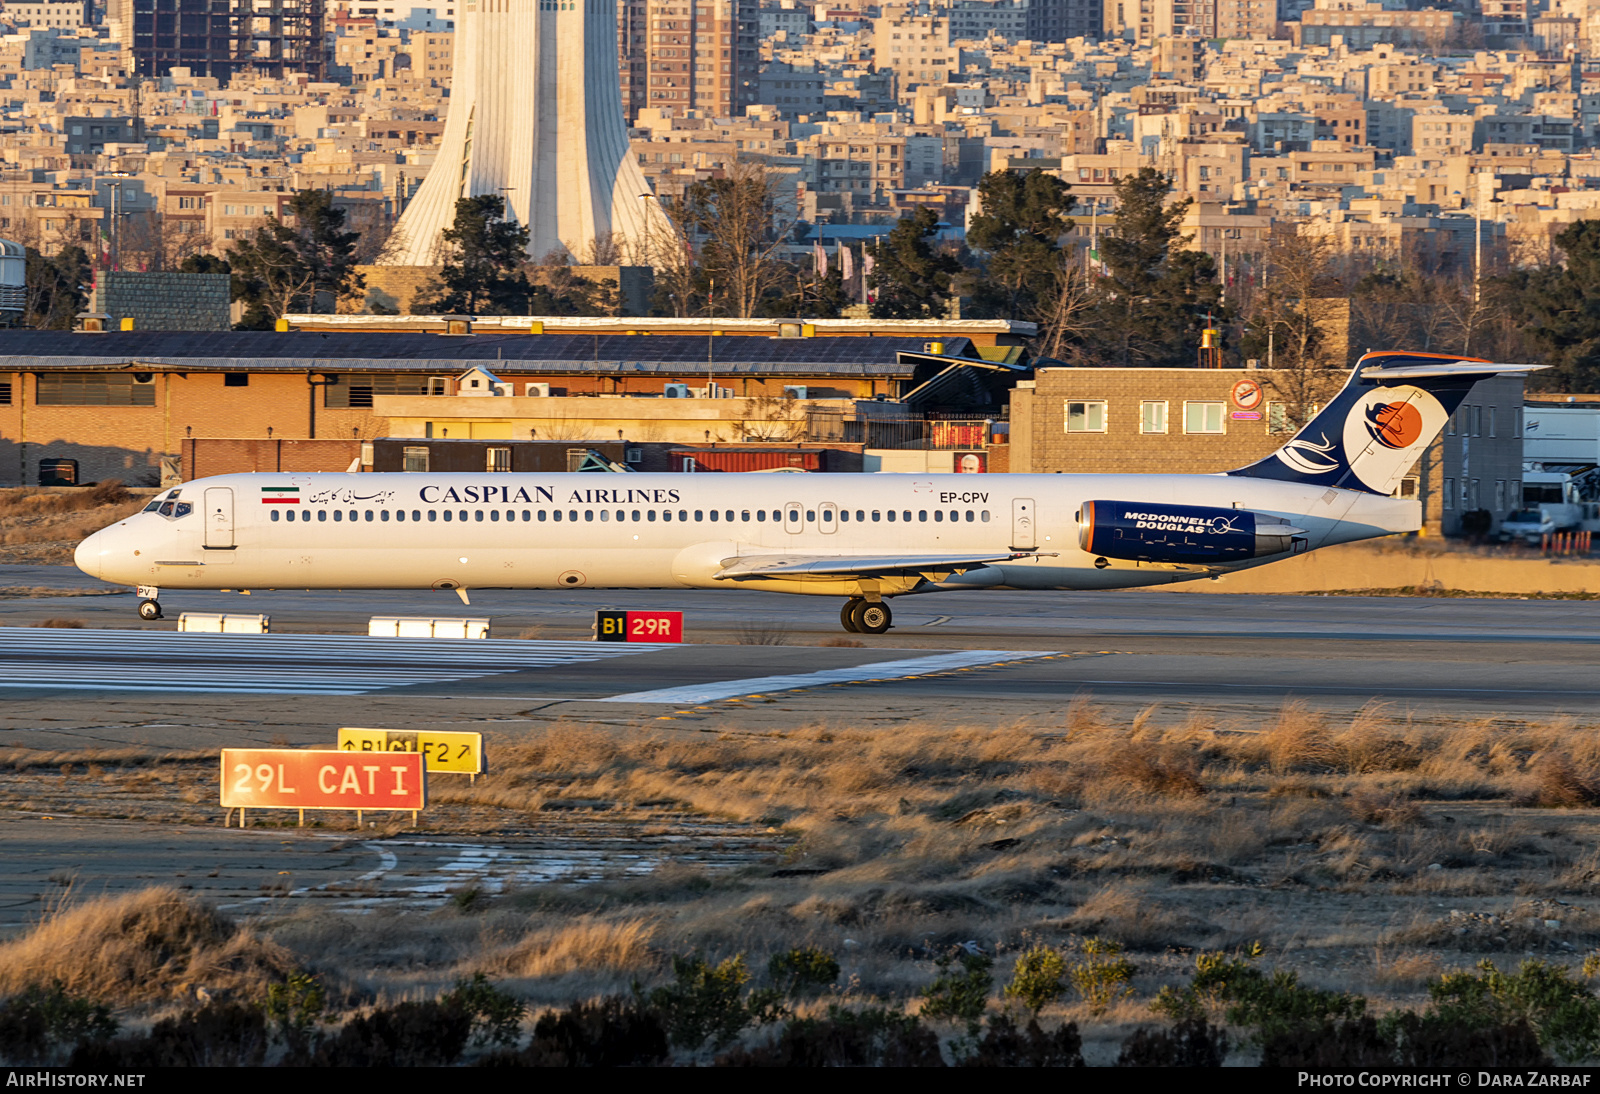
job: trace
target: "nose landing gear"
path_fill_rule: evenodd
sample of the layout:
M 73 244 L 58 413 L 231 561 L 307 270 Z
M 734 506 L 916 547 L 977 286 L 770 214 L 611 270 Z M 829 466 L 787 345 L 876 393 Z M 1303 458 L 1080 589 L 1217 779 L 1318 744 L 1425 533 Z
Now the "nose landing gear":
M 842 627 L 850 633 L 883 634 L 892 627 L 892 613 L 887 603 L 880 601 L 869 601 L 863 598 L 850 598 L 842 608 L 840 616 Z

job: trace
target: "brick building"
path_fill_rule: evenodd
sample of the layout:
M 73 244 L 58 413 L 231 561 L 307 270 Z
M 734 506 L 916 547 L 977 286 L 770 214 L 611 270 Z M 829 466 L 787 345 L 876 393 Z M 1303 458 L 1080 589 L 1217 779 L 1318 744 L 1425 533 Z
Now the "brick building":
M 240 469 L 343 470 L 362 443 L 394 434 L 459 439 L 524 438 L 586 440 L 631 432 L 633 441 L 731 440 L 758 434 L 777 415 L 833 440 L 840 421 L 901 414 L 900 400 L 920 413 L 970 409 L 979 418 L 997 416 L 1011 382 L 1029 374 L 1016 347 L 993 347 L 988 361 L 971 339 L 950 335 L 931 343 L 916 337 L 829 338 L 740 335 L 605 333 L 594 334 L 152 331 L 104 332 L 0 331 L 0 484 L 34 483 L 42 459 L 76 459 L 80 483 L 119 478 L 137 486 L 179 477 L 184 456 L 205 475 Z M 475 366 L 492 369 L 510 397 L 473 398 L 447 394 L 459 376 Z M 705 403 L 710 413 L 678 436 L 660 423 L 690 417 Z M 415 425 L 415 434 L 395 432 L 386 403 L 402 424 Z M 833 412 L 831 424 L 808 410 L 813 403 Z M 188 442 L 240 442 L 233 447 Z
M 1289 379 L 1269 370 L 1207 369 L 1045 369 L 1012 391 L 1010 471 L 1040 473 L 1219 473 L 1244 466 L 1273 452 L 1292 436 L 1287 402 L 1273 391 L 1288 388 Z M 1400 495 L 1422 497 L 1426 530 L 1433 534 L 1458 534 L 1462 513 L 1481 508 L 1489 510 L 1497 523 L 1521 504 L 1523 384 L 1521 378 L 1499 378 L 1480 383 L 1401 486 Z M 1241 410 L 1232 399 L 1233 386 L 1246 379 L 1260 382 L 1267 395 L 1259 410 Z M 1343 379 L 1336 371 L 1329 376 L 1329 396 Z

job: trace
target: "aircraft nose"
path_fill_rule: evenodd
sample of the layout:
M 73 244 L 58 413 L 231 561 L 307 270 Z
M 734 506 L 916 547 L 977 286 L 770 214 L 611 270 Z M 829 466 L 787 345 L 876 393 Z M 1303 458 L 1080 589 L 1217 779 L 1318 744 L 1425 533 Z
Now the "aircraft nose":
M 110 536 L 107 529 L 91 534 L 78 545 L 74 554 L 74 563 L 79 569 L 93 577 L 102 578 L 106 555 L 110 547 Z

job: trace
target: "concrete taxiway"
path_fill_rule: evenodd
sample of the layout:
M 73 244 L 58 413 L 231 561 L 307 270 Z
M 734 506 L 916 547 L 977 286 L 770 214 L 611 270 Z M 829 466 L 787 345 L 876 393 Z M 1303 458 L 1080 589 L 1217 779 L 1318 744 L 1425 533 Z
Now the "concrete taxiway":
M 414 592 L 173 593 L 163 598 L 168 611 L 265 611 L 277 632 L 269 636 L 178 635 L 174 619 L 147 625 L 134 618 L 132 595 L 0 598 L 0 744 L 58 748 L 89 726 L 144 722 L 140 743 L 209 748 L 212 735 L 159 728 L 159 723 L 245 722 L 282 735 L 310 722 L 371 725 L 378 716 L 406 721 L 525 717 L 618 720 L 673 716 L 676 709 L 743 700 L 813 717 L 1036 718 L 1084 697 L 1120 710 L 1158 704 L 1174 712 L 1263 712 L 1295 699 L 1332 711 L 1354 710 L 1376 699 L 1422 716 L 1600 716 L 1600 684 L 1591 669 L 1600 653 L 1600 610 L 1584 601 L 1205 595 L 1158 591 L 951 594 L 897 599 L 895 629 L 883 636 L 844 636 L 833 600 L 747 592 L 481 590 L 468 610 L 449 594 Z M 594 610 L 615 606 L 685 611 L 687 645 L 623 646 L 586 641 Z M 373 614 L 488 615 L 497 637 L 485 642 L 372 639 L 362 633 Z M 0 587 L 93 591 L 104 586 L 70 568 L 0 567 Z M 64 617 L 87 629 L 34 629 L 31 624 Z M 111 744 L 127 731 L 107 728 Z

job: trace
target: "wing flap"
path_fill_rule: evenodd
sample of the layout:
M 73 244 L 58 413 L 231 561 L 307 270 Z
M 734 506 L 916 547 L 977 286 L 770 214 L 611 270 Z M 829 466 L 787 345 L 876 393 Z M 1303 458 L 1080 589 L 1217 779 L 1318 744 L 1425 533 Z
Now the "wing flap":
M 997 553 L 878 556 L 861 556 L 774 554 L 740 556 L 722 560 L 722 569 L 712 576 L 717 579 L 729 580 L 763 577 L 782 577 L 791 578 L 857 576 L 865 577 L 901 573 L 934 572 L 961 572 L 991 564 L 1049 555 L 1054 557 L 1055 552 L 1010 551 Z

